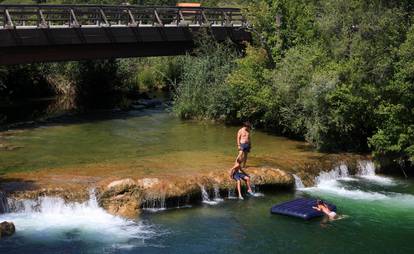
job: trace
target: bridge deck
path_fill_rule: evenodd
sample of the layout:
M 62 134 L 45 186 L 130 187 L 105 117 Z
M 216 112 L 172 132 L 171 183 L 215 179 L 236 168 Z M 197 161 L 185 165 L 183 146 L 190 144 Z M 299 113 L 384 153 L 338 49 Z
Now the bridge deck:
M 77 60 L 103 58 L 149 56 L 172 55 L 183 54 L 193 47 L 195 38 L 203 28 L 218 41 L 229 39 L 239 43 L 250 40 L 250 33 L 246 30 L 247 24 L 241 13 L 240 9 L 230 8 L 176 7 L 148 7 L 123 5 L 119 6 L 97 5 L 0 5 L 0 64 L 11 64 L 50 61 Z

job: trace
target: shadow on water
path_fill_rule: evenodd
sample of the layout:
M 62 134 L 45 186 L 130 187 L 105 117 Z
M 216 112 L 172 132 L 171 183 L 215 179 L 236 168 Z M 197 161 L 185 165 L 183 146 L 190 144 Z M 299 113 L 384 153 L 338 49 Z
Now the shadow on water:
M 40 126 L 51 126 L 88 123 L 111 120 L 124 119 L 132 117 L 147 116 L 155 113 L 159 113 L 168 109 L 169 103 L 166 95 L 162 94 L 156 94 L 143 99 L 133 100 L 125 97 L 115 102 L 111 101 L 105 104 L 95 105 L 93 107 L 84 105 L 78 105 L 74 97 L 67 97 L 69 96 L 59 97 L 32 99 L 16 102 L 4 102 L 0 104 L 0 131 L 36 128 Z

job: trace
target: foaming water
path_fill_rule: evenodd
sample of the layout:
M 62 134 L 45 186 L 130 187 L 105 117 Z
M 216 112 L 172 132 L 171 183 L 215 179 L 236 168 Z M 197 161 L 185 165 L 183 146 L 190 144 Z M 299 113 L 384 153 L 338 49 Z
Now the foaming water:
M 151 238 L 155 233 L 154 229 L 149 226 L 137 221 L 129 220 L 108 214 L 106 211 L 99 207 L 93 191 L 90 198 L 87 202 L 81 203 L 65 203 L 63 199 L 54 197 L 43 197 L 36 201 L 22 201 L 14 204 L 14 208 L 18 211 L 0 215 L 0 221 L 13 221 L 16 227 L 16 234 L 30 239 L 36 241 L 43 241 L 47 242 L 56 241 L 68 238 L 75 241 L 77 240 L 117 244 L 126 243 L 132 241 L 144 244 L 144 240 Z
M 375 168 L 373 163 L 369 161 L 360 161 L 358 164 L 358 172 L 356 176 L 350 176 L 346 165 L 341 165 L 328 172 L 321 172 L 315 179 L 316 186 L 308 188 L 299 189 L 301 190 L 315 196 L 335 197 L 339 197 L 348 199 L 368 201 L 377 201 L 376 204 L 380 204 L 388 206 L 399 207 L 414 207 L 414 195 L 404 193 L 397 193 L 392 191 L 388 191 L 385 187 L 396 184 L 394 180 L 387 177 L 377 176 L 375 173 Z M 356 184 L 349 184 L 353 182 Z
M 343 164 L 340 164 L 340 165 L 334 168 L 333 170 L 329 171 L 324 171 L 320 173 L 316 178 L 315 176 L 315 183 L 319 186 L 320 184 L 332 181 L 335 181 L 339 179 L 349 179 L 349 173 L 347 165 Z
M 374 162 L 370 161 L 359 161 L 358 164 L 358 171 L 357 175 L 368 180 L 380 183 L 380 184 L 389 185 L 396 185 L 397 183 L 392 179 L 391 178 L 382 176 L 376 175 Z
M 203 185 L 200 185 L 201 192 L 202 196 L 202 202 L 205 204 L 212 205 L 216 205 L 221 201 L 215 200 L 211 200 L 208 193 Z

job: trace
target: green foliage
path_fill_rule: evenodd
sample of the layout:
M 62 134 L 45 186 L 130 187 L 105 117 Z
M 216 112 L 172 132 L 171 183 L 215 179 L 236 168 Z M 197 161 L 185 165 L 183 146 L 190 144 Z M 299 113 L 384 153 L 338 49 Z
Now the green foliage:
M 148 58 L 126 59 L 120 60 L 120 67 L 126 75 L 126 86 L 133 90 L 137 90 L 166 89 L 175 84 L 180 80 L 181 74 L 181 57 L 152 57 Z
M 265 50 L 254 48 L 248 45 L 245 57 L 241 58 L 236 61 L 237 65 L 233 72 L 229 74 L 226 80 L 226 86 L 228 95 L 233 98 L 233 103 L 227 107 L 227 111 L 233 113 L 228 115 L 228 121 L 239 122 L 250 120 L 254 121 L 258 125 L 264 125 L 259 121 L 263 121 L 263 118 L 266 113 L 269 106 L 268 103 L 271 98 L 269 97 L 271 88 L 269 84 L 269 79 L 266 74 L 267 59 Z
M 227 105 L 233 101 L 229 96 L 226 88 L 225 81 L 228 74 L 234 67 L 234 60 L 238 54 L 230 47 L 204 38 L 200 43 L 199 50 L 196 52 L 197 56 L 186 55 L 183 61 L 182 79 L 175 91 L 174 112 L 182 118 L 187 119 L 193 118 L 206 119 L 220 119 L 223 115 L 227 115 Z
M 223 84 L 215 82 L 214 87 L 221 95 L 214 99 L 208 99 L 209 94 L 201 99 L 192 94 L 192 89 L 201 85 L 186 83 L 185 93 L 178 93 L 177 102 L 185 94 L 187 102 L 193 100 L 186 111 L 192 114 L 181 115 L 186 118 L 197 117 L 217 119 L 223 119 L 229 122 L 238 122 L 248 119 L 260 127 L 281 134 L 305 139 L 321 150 L 337 150 L 366 151 L 370 148 L 377 158 L 386 157 L 394 161 L 414 161 L 414 31 L 413 24 L 414 3 L 410 1 L 308 0 L 293 1 L 285 0 L 257 0 L 246 4 L 246 15 L 253 26 L 254 46 L 248 46 L 244 57 L 234 62 L 235 66 L 231 68 L 226 68 L 227 73 L 218 72 L 219 80 L 226 80 Z M 195 65 L 186 65 L 185 72 L 208 75 L 199 64 L 206 60 L 199 57 L 190 59 Z M 208 79 L 200 79 L 193 80 L 209 86 Z M 268 56 L 277 62 L 274 68 L 270 65 Z M 208 94 L 208 90 L 202 90 L 198 95 Z
M 387 85 L 384 90 L 384 97 L 379 108 L 376 112 L 382 120 L 377 131 L 370 140 L 370 144 L 374 151 L 374 154 L 378 157 L 386 156 L 396 160 L 409 160 L 414 163 L 414 27 L 413 25 L 407 34 L 407 39 L 400 47 L 398 51 L 398 61 L 396 65 L 396 71 L 394 80 Z

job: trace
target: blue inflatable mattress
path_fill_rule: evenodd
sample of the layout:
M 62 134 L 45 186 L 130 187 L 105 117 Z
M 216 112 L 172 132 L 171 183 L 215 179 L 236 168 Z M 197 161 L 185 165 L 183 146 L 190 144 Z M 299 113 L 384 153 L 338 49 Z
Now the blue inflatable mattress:
M 316 206 L 316 199 L 302 198 L 294 200 L 288 201 L 280 204 L 274 205 L 271 209 L 271 214 L 278 214 L 301 218 L 307 220 L 317 217 L 323 216 L 324 214 L 312 208 L 314 206 Z M 332 211 L 336 211 L 336 206 L 325 202 Z

